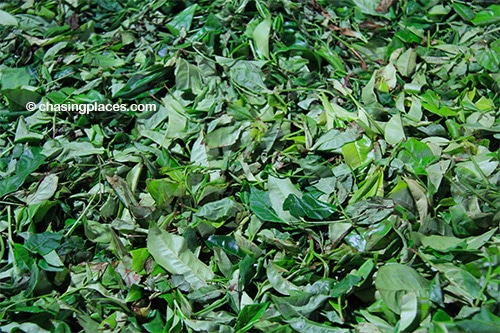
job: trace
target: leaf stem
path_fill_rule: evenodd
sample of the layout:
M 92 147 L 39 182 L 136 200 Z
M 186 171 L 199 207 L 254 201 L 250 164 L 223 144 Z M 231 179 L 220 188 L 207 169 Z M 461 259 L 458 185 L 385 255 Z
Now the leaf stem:
M 70 228 L 65 234 L 64 237 L 67 238 L 70 236 L 79 224 L 80 221 L 86 214 L 94 200 L 97 195 L 97 193 L 96 193 L 92 195 L 89 202 L 85 208 Z
M 474 304 L 475 307 L 479 307 L 481 300 L 482 297 L 492 277 L 492 270 L 493 264 L 491 260 L 490 256 L 485 253 L 485 257 L 488 262 L 488 269 L 483 285 L 480 290 L 478 296 L 475 301 Z

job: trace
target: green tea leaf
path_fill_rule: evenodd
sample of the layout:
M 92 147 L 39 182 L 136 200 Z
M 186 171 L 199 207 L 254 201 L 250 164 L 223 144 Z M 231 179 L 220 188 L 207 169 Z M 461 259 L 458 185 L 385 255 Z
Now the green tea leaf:
M 241 211 L 241 207 L 233 200 L 229 198 L 223 198 L 223 199 L 211 202 L 204 205 L 201 208 L 195 215 L 202 218 L 212 221 L 218 221 L 226 219 L 233 217 L 240 211 Z
M 280 293 L 284 295 L 290 295 L 290 292 L 295 291 L 299 291 L 302 289 L 297 286 L 282 276 L 286 270 L 278 266 L 272 262 L 269 262 L 266 269 L 266 273 L 270 283 L 273 288 Z
M 399 325 L 401 331 L 405 331 L 410 328 L 417 318 L 418 312 L 418 300 L 417 296 L 414 292 L 410 292 L 402 296 L 401 302 L 400 321 L 400 327 Z
M 241 126 L 233 125 L 235 126 L 227 126 L 218 128 L 213 131 L 209 133 L 205 136 L 205 141 L 208 147 L 210 148 L 223 147 L 230 146 L 236 143 L 236 142 L 240 136 L 242 130 Z
M 59 246 L 63 236 L 61 234 L 50 232 L 45 232 L 41 233 L 31 234 L 24 245 L 25 247 L 34 253 L 38 253 L 42 255 L 45 255 L 54 250 Z
M 185 193 L 185 189 L 184 185 L 180 183 L 169 178 L 162 179 L 147 179 L 146 184 L 148 191 L 155 201 L 160 208 L 167 205 L 174 199 L 172 198 L 180 196 Z
M 22 86 L 30 84 L 31 78 L 30 74 L 28 72 L 26 66 L 21 68 L 7 68 L 2 70 L 2 74 L 0 82 L 2 90 L 13 89 L 19 88 Z
M 412 268 L 401 264 L 386 264 L 378 270 L 375 282 L 375 286 L 380 293 L 382 298 L 389 308 L 395 313 L 400 314 L 401 312 L 402 297 L 410 293 L 414 293 L 419 299 L 429 297 L 428 293 L 429 281 L 424 278 L 416 271 Z
M 460 3 L 453 3 L 452 6 L 456 13 L 463 19 L 467 21 L 471 21 L 474 17 L 474 11 L 468 6 L 464 4 Z
M 11 25 L 17 26 L 18 24 L 18 22 L 16 18 L 8 13 L 2 10 L 0 10 L 0 25 L 8 26 Z
M 9 193 L 16 191 L 24 182 L 29 175 L 31 173 L 39 168 L 45 162 L 46 156 L 41 154 L 41 148 L 30 148 L 25 150 L 17 162 L 16 167 L 16 173 L 13 175 L 4 179 L 0 180 L 0 198 Z
M 230 254 L 236 255 L 242 257 L 244 256 L 244 253 L 240 250 L 234 237 L 227 236 L 213 235 L 212 235 L 207 238 L 206 242 L 208 246 L 212 249 L 215 247 L 218 247 L 222 249 L 226 252 Z
M 272 222 L 283 223 L 284 221 L 277 215 L 276 211 L 272 208 L 271 203 L 268 192 L 259 190 L 251 186 L 251 190 L 249 200 L 249 206 L 252 212 L 260 219 L 265 222 Z
M 420 221 L 424 221 L 428 213 L 428 203 L 426 194 L 424 188 L 416 181 L 412 179 L 404 177 L 404 180 L 407 184 L 411 194 L 415 202 L 420 219 Z
M 478 12 L 471 22 L 475 25 L 480 26 L 492 24 L 494 24 L 499 21 L 500 21 L 500 5 L 491 5 L 486 9 Z
M 183 276 L 193 289 L 197 289 L 207 285 L 207 282 L 215 277 L 212 270 L 196 257 L 187 247 L 185 239 L 180 236 L 172 234 L 164 230 L 159 229 L 157 226 L 153 226 L 149 232 L 147 240 L 147 246 L 148 250 L 156 262 L 172 274 L 178 274 Z
M 292 194 L 298 197 L 302 197 L 302 194 L 293 184 L 288 178 L 283 179 L 271 176 L 270 176 L 268 181 L 269 191 L 269 197 L 271 205 L 274 210 L 280 218 L 282 220 L 288 222 L 296 221 L 296 218 L 292 216 L 289 212 L 285 211 L 283 206 L 286 199 L 290 194 Z
M 465 331 L 470 332 L 486 333 L 493 332 L 498 329 L 498 323 L 500 322 L 500 318 L 484 308 L 482 308 L 479 313 L 476 314 L 470 319 L 461 320 L 457 322 L 457 326 L 458 326 Z
M 173 35 L 179 35 L 183 31 L 189 31 L 190 27 L 191 27 L 195 12 L 199 7 L 195 4 L 188 7 L 174 17 L 166 26 L 170 31 Z
M 402 141 L 406 138 L 403 126 L 401 117 L 399 113 L 395 114 L 387 123 L 384 130 L 384 137 L 387 142 L 391 145 L 396 145 Z
M 204 87 L 204 82 L 202 74 L 198 67 L 193 65 L 189 63 L 185 60 L 181 58 L 177 60 L 175 71 L 175 80 L 177 89 L 182 90 L 191 90 L 195 94 L 199 94 L 203 91 Z
M 352 168 L 356 168 L 368 162 L 371 158 L 370 153 L 373 147 L 371 140 L 367 136 L 363 136 L 362 138 L 354 142 L 348 143 L 342 146 L 342 153 L 347 164 Z
M 336 209 L 330 205 L 320 201 L 311 194 L 307 193 L 300 198 L 293 194 L 289 194 L 283 204 L 283 209 L 289 211 L 294 216 L 300 218 L 307 217 L 311 219 L 320 221 L 326 219 L 335 213 Z
M 238 61 L 230 68 L 230 75 L 232 80 L 239 86 L 245 89 L 252 94 L 256 94 L 268 91 L 263 79 L 263 74 L 261 68 L 257 62 L 247 61 Z
M 398 70 L 401 74 L 402 75 L 406 77 L 410 77 L 414 72 L 416 68 L 417 64 L 416 63 L 417 54 L 415 50 L 413 49 L 408 49 L 399 57 L 396 63 L 396 66 Z
M 383 183 L 384 179 L 382 170 L 378 169 L 370 175 L 360 186 L 358 190 L 354 193 L 352 197 L 349 201 L 349 203 L 355 203 L 363 199 L 373 197 L 383 197 L 384 193 L 384 188 Z
M 247 330 L 253 327 L 254 323 L 258 321 L 262 317 L 269 306 L 271 302 L 264 302 L 266 303 L 255 304 L 251 304 L 245 305 L 238 315 L 237 324 L 235 328 L 239 332 Z
M 438 251 L 445 252 L 451 251 L 457 249 L 464 249 L 466 244 L 465 240 L 454 237 L 449 237 L 437 235 L 431 235 L 429 236 L 425 236 L 421 238 L 422 245 L 428 247 Z
M 269 58 L 269 37 L 271 25 L 271 17 L 269 14 L 265 19 L 261 21 L 253 31 L 253 39 L 257 48 L 258 52 L 262 57 Z
M 294 330 L 299 332 L 332 333 L 347 333 L 350 331 L 347 329 L 337 327 L 329 326 L 325 324 L 320 324 L 303 317 L 297 317 L 287 321 Z
M 324 134 L 317 140 L 312 148 L 313 150 L 326 151 L 335 151 L 343 147 L 346 144 L 357 140 L 359 132 L 355 129 L 350 129 L 343 131 L 332 129 Z
M 437 158 L 427 144 L 424 143 L 414 138 L 411 138 L 400 146 L 400 151 L 397 157 L 402 160 L 404 163 L 410 167 L 412 171 L 419 175 L 427 175 L 426 167 L 434 162 Z
M 46 176 L 39 185 L 35 193 L 31 194 L 27 197 L 27 205 L 34 205 L 42 203 L 51 198 L 56 193 L 58 184 L 58 176 L 51 174 Z

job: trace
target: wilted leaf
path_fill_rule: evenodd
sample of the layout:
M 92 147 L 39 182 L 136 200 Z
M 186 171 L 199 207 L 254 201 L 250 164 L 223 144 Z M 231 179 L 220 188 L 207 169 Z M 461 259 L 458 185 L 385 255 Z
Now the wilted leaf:
M 288 280 L 281 275 L 287 271 L 271 262 L 269 262 L 266 269 L 266 273 L 270 283 L 273 288 L 280 293 L 284 295 L 290 295 L 290 292 L 296 291 L 300 291 L 301 289 Z
M 491 1 L 397 1 L 393 0 L 293 1 L 90 1 L 63 1 L 29 1 L 3 1 L 0 12 L 0 315 L 0 331 L 227 332 L 487 332 L 496 330 L 498 231 L 500 212 L 499 114 L 500 54 L 499 5 Z M 89 106 L 118 106 L 121 111 L 90 111 Z M 79 106 L 65 112 L 60 106 Z M 43 111 L 50 103 L 57 109 Z
M 404 177 L 404 179 L 407 184 L 411 194 L 415 202 L 420 219 L 420 221 L 424 221 L 428 213 L 428 205 L 426 193 L 424 188 L 416 181 L 412 179 Z
M 51 174 L 46 176 L 39 185 L 35 193 L 32 194 L 27 197 L 27 205 L 34 205 L 42 203 L 47 200 L 51 198 L 55 193 L 57 189 L 58 183 L 58 176 Z
M 414 292 L 410 292 L 402 296 L 401 302 L 400 321 L 400 330 L 405 331 L 410 328 L 417 318 L 418 312 L 418 300 L 417 296 Z
M 416 174 L 421 175 L 426 175 L 427 173 L 425 167 L 431 164 L 437 159 L 428 145 L 414 138 L 410 138 L 400 146 L 400 151 L 397 157 L 400 159 L 410 167 Z
M 354 193 L 352 197 L 349 201 L 349 203 L 355 203 L 365 198 L 369 198 L 378 196 L 379 197 L 383 197 L 384 193 L 383 194 L 384 189 L 383 182 L 384 178 L 383 177 L 383 172 L 379 169 L 378 169 L 370 175 L 360 186 L 358 190 Z
M 415 70 L 417 64 L 416 63 L 417 52 L 413 49 L 408 49 L 399 57 L 396 63 L 396 66 L 398 70 L 403 76 L 408 77 L 412 75 Z
M 209 133 L 205 136 L 205 140 L 207 147 L 212 148 L 229 146 L 235 144 L 239 137 L 242 129 L 241 126 L 235 126 L 227 126 L 218 128 L 213 131 Z
M 164 230 L 159 229 L 156 225 L 150 229 L 147 240 L 147 246 L 148 250 L 156 262 L 172 274 L 178 274 L 183 276 L 193 289 L 197 289 L 207 285 L 207 281 L 213 279 L 214 275 L 211 269 L 198 259 L 187 247 L 185 239 L 180 236 L 172 234 Z
M 499 21 L 500 21 L 500 5 L 492 5 L 487 8 L 487 9 L 479 11 L 476 15 L 472 20 L 471 22 L 475 25 L 481 26 L 484 25 L 493 24 Z
M 243 258 L 244 254 L 239 248 L 234 237 L 226 236 L 212 235 L 207 238 L 207 245 L 211 248 L 218 247 L 222 249 L 226 252 L 233 255 L 237 255 Z
M 0 198 L 7 194 L 15 191 L 22 185 L 29 174 L 36 170 L 45 162 L 46 156 L 42 155 L 40 148 L 29 148 L 23 152 L 16 164 L 16 174 L 0 180 Z
M 204 87 L 202 74 L 198 68 L 198 67 L 188 63 L 185 59 L 179 58 L 177 61 L 175 72 L 176 81 L 176 85 L 177 89 L 182 90 L 191 90 L 194 94 L 198 94 L 202 92 Z
M 389 8 L 396 0 L 381 0 L 379 3 L 379 4 L 376 9 L 377 12 L 386 13 Z
M 288 322 L 293 329 L 299 332 L 306 332 L 329 333 L 345 333 L 350 332 L 346 329 L 341 328 L 325 325 L 327 324 L 320 324 L 303 317 L 299 317 L 288 320 Z
M 52 232 L 45 232 L 41 233 L 31 234 L 24 245 L 25 247 L 34 253 L 38 253 L 42 255 L 45 255 L 54 250 L 60 245 L 61 240 L 63 236 L 61 234 L 57 234 Z
M 316 142 L 312 148 L 321 151 L 334 151 L 339 149 L 343 147 L 347 143 L 353 142 L 357 140 L 358 134 L 357 130 L 353 129 L 349 129 L 344 132 L 334 129 L 332 129 L 321 136 Z
M 342 153 L 347 164 L 353 168 L 356 168 L 366 163 L 371 159 L 370 152 L 373 148 L 371 140 L 367 136 L 363 136 L 362 138 L 354 142 L 348 143 L 342 146 Z
M 242 208 L 233 200 L 229 198 L 223 198 L 223 199 L 211 202 L 204 205 L 201 208 L 195 215 L 202 218 L 213 221 L 219 221 L 223 219 L 227 219 L 236 215 Z
M 263 78 L 263 74 L 261 69 L 257 63 L 249 61 L 238 61 L 230 68 L 230 74 L 233 81 L 239 86 L 245 89 L 249 92 L 255 94 L 264 92 L 268 91 L 268 90 L 264 83 Z
M 400 314 L 401 312 L 402 297 L 410 293 L 414 293 L 419 299 L 428 299 L 429 295 L 428 294 L 429 281 L 424 278 L 416 271 L 412 268 L 401 264 L 387 264 L 378 269 L 375 285 L 377 289 L 380 293 L 382 298 L 389 308 L 395 313 Z
M 14 26 L 18 25 L 18 22 L 16 18 L 8 13 L 2 10 L 0 10 L 0 25 L 8 26 L 9 25 L 14 25 Z
M 299 191 L 297 189 L 288 178 L 282 179 L 270 176 L 268 181 L 269 191 L 269 197 L 271 205 L 274 210 L 280 218 L 282 220 L 288 222 L 296 221 L 297 219 L 284 209 L 283 205 L 287 197 L 292 194 L 298 197 L 302 197 L 302 193 Z
M 261 56 L 266 57 L 264 58 L 269 58 L 269 36 L 271 25 L 271 19 L 270 15 L 263 20 L 257 26 L 253 32 L 253 38 L 256 45 L 257 49 Z
M 268 301 L 264 303 L 256 304 L 251 304 L 245 305 L 239 314 L 237 323 L 236 328 L 237 330 L 241 330 L 243 331 L 252 328 L 253 324 L 259 320 L 264 314 L 270 304 Z

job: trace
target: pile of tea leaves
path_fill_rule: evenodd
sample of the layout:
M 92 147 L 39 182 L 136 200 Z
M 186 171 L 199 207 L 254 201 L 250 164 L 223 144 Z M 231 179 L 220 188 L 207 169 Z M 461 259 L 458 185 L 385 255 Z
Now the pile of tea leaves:
M 0 332 L 312 332 L 316 333 L 429 332 L 494 332 L 499 328 L 500 116 L 500 6 L 496 1 L 382 0 L 256 0 L 174 1 L 96 0 L 26 1 L 12 0 L 0 3 Z

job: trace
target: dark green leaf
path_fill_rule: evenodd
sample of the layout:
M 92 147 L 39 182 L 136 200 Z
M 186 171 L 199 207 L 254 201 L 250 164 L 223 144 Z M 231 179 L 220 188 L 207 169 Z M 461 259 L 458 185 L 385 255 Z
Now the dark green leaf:
M 302 218 L 305 217 L 309 218 L 313 220 L 324 220 L 334 214 L 336 210 L 334 206 L 325 203 L 320 201 L 316 198 L 310 193 L 306 193 L 300 198 L 293 194 L 290 194 L 286 199 L 283 205 L 283 209 L 289 211 L 293 216 Z
M 4 179 L 0 180 L 0 198 L 7 194 L 15 191 L 23 184 L 26 179 L 31 173 L 39 168 L 45 162 L 46 156 L 42 155 L 40 148 L 30 148 L 25 150 L 17 162 L 16 167 L 16 174 L 13 175 Z
M 212 235 L 207 238 L 206 242 L 208 246 L 212 249 L 215 247 L 218 247 L 222 249 L 226 252 L 230 254 L 236 255 L 242 257 L 244 256 L 244 254 L 239 248 L 237 244 L 235 239 L 233 237 L 227 236 Z
M 63 236 L 61 234 L 50 232 L 44 232 L 42 233 L 31 234 L 28 238 L 24 245 L 26 248 L 35 253 L 38 253 L 42 255 L 45 255 L 54 250 L 60 245 L 61 240 Z
M 249 206 L 252 212 L 260 219 L 265 222 L 276 222 L 281 223 L 283 222 L 276 213 L 271 206 L 271 203 L 269 199 L 269 193 L 252 187 L 251 186 L 251 190 L 249 200 Z
M 265 302 L 265 303 L 245 305 L 238 315 L 237 324 L 235 328 L 239 332 L 243 332 L 253 327 L 253 324 L 261 318 L 264 314 L 270 304 L 269 302 Z
M 166 26 L 170 31 L 173 35 L 179 35 L 183 31 L 187 32 L 190 29 L 194 15 L 198 7 L 196 4 L 195 4 L 188 7 L 174 17 Z

